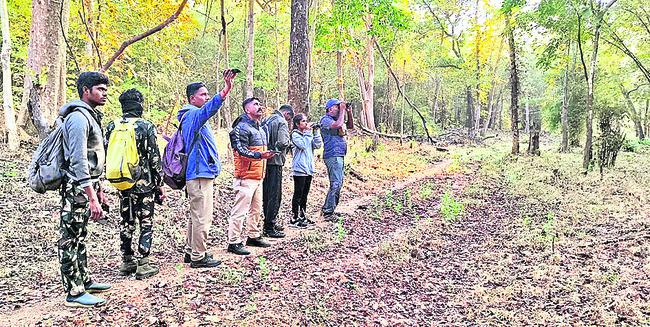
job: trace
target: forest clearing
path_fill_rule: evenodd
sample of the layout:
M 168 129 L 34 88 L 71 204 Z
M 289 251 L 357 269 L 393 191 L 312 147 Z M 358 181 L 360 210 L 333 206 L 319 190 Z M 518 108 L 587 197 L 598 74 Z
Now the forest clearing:
M 583 176 L 577 155 L 552 152 L 552 142 L 542 142 L 542 156 L 509 157 L 507 141 L 501 136 L 480 145 L 451 147 L 449 152 L 439 152 L 427 144 L 386 142 L 374 153 L 364 150 L 370 139 L 356 137 L 351 146 L 353 167 L 363 182 L 347 174 L 341 207 L 359 198 L 368 198 L 343 215 L 341 222 L 293 232 L 274 246 L 243 258 L 225 253 L 225 222 L 232 200 L 229 177 L 216 181 L 215 222 L 210 233 L 211 249 L 225 263 L 215 269 L 193 270 L 182 264 L 179 239 L 187 210 L 179 192 L 174 193 L 156 217 L 152 257 L 161 265 L 161 274 L 142 281 L 116 274 L 120 256 L 117 222 L 113 213 L 105 225 L 93 224 L 90 228 L 90 267 L 95 275 L 114 284 L 106 306 L 92 310 L 70 310 L 62 306 L 56 252 L 57 213 L 48 211 L 59 200 L 54 195 L 45 200 L 28 190 L 21 175 L 26 163 L 24 157 L 2 155 L 2 234 L 1 325 L 69 326 L 92 325 L 186 326 L 209 325 L 313 325 L 332 326 L 355 325 L 394 326 L 451 325 L 582 325 L 645 324 L 650 319 L 649 296 L 648 228 L 650 180 L 648 146 L 637 152 L 622 152 L 617 169 Z M 317 215 L 317 205 L 325 194 L 325 176 L 321 168 L 309 211 Z

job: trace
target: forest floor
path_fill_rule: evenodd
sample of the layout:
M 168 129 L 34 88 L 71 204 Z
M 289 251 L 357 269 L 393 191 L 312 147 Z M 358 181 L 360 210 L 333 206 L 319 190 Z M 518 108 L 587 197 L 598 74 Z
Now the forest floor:
M 192 269 L 181 261 L 188 200 L 175 191 L 156 216 L 152 257 L 161 267 L 161 273 L 144 281 L 118 275 L 117 268 L 120 262 L 118 220 L 113 212 L 105 225 L 90 223 L 88 242 L 90 253 L 89 265 L 95 279 L 113 283 L 113 290 L 103 294 L 109 302 L 103 308 L 70 310 L 64 307 L 56 254 L 58 198 L 55 194 L 39 195 L 28 190 L 23 176 L 32 148 L 14 156 L 0 151 L 0 325 L 44 326 L 151 326 L 274 325 L 371 326 L 577 325 L 650 324 L 649 280 L 650 154 L 646 151 L 620 154 L 616 169 L 581 174 L 579 153 L 558 154 L 549 139 L 542 145 L 542 157 L 509 157 L 507 137 L 495 137 L 486 144 L 450 147 L 450 152 L 437 152 L 434 146 L 383 141 L 377 151 L 367 153 L 368 139 L 351 138 L 341 202 L 337 210 L 343 214 L 340 223 L 324 223 L 317 215 L 328 186 L 322 159 L 318 162 L 308 210 L 319 223 L 308 230 L 288 230 L 288 236 L 267 249 L 255 249 L 250 256 L 240 257 L 225 253 L 225 227 L 233 200 L 229 164 L 215 183 L 215 219 L 210 234 L 209 251 L 225 263 L 214 269 Z M 285 169 L 282 221 L 286 226 L 292 183 Z

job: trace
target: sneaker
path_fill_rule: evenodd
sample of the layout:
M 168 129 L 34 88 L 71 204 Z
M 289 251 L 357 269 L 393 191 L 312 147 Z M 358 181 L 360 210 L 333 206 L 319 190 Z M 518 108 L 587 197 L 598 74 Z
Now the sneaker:
M 249 255 L 250 253 L 250 251 L 244 247 L 242 243 L 238 243 L 234 244 L 229 244 L 228 249 L 227 247 L 227 252 L 233 253 L 239 255 Z
M 284 231 L 284 227 L 278 224 L 275 224 L 274 229 L 277 231 Z
M 264 231 L 264 235 L 265 237 L 276 238 L 283 238 L 286 236 L 285 233 L 282 232 L 274 228 L 272 228 L 272 229 Z
M 206 254 L 201 260 L 193 261 L 191 261 L 190 266 L 192 268 L 208 268 L 215 267 L 222 263 L 221 260 L 214 259 L 211 255 Z
M 289 227 L 304 229 L 308 227 L 305 221 L 303 220 L 291 220 L 289 224 Z
M 191 263 L 191 255 L 186 253 L 185 252 L 183 262 L 186 263 Z
M 136 279 L 139 280 L 143 279 L 148 278 L 155 275 L 159 272 L 159 268 L 155 265 L 149 262 L 149 257 L 145 257 L 138 260 L 137 269 L 135 275 Z
M 328 214 L 323 214 L 323 217 L 326 222 L 338 222 L 339 218 L 340 217 L 336 214 L 334 213 L 330 213 Z
M 85 288 L 86 292 L 91 293 L 99 293 L 104 292 L 110 290 L 111 286 L 110 284 L 102 283 L 92 282 L 90 283 L 85 285 Z
M 266 241 L 260 236 L 261 237 L 254 238 L 250 238 L 250 237 L 247 239 L 246 244 L 247 246 L 260 247 L 269 247 L 272 245 Z
M 87 292 L 85 292 L 75 296 L 68 295 L 65 301 L 65 306 L 70 307 L 79 307 L 86 308 L 95 307 L 99 307 L 105 304 L 107 300 L 92 295 Z
M 313 221 L 309 219 L 305 218 L 303 218 L 303 220 L 306 224 L 308 226 L 313 226 L 317 224 Z
M 124 255 L 123 257 L 123 261 L 119 268 L 119 270 L 120 274 L 125 276 L 128 275 L 135 273 L 137 268 L 137 263 L 135 259 L 134 259 L 132 255 Z

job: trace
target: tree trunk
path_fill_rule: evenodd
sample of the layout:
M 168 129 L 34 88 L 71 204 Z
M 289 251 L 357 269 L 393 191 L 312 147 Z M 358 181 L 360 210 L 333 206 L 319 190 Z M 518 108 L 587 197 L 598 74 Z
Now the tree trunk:
M 364 107 L 367 121 L 367 125 L 370 130 L 376 131 L 374 109 L 374 81 L 375 71 L 374 48 L 374 43 L 376 38 L 374 34 L 369 38 L 367 45 L 367 54 L 366 54 L 368 62 L 368 77 L 366 82 L 366 86 L 367 96 Z M 369 16 L 367 19 L 368 28 L 370 28 L 371 23 L 371 19 Z
M 308 78 L 307 107 L 310 108 L 312 107 L 311 102 L 311 94 L 313 79 L 312 73 L 313 59 L 314 45 L 315 43 L 316 25 L 320 7 L 319 4 L 319 0 L 314 0 L 311 5 L 310 10 L 314 10 L 312 17 L 312 21 L 309 34 L 309 42 L 308 63 L 307 72 Z
M 308 0 L 291 0 L 291 21 L 290 44 L 290 52 L 288 66 L 288 103 L 298 112 L 303 112 L 308 114 L 309 110 L 307 106 L 308 88 L 309 42 L 308 25 L 309 19 Z
M 444 98 L 444 90 L 441 90 L 440 93 L 441 100 L 440 101 L 440 120 L 441 128 L 443 131 L 445 127 L 446 113 L 446 108 Z
M 480 54 L 481 32 L 480 27 L 478 24 L 478 12 L 479 2 L 480 1 L 476 0 L 475 23 L 477 28 L 476 49 L 476 91 L 476 99 L 475 103 L 476 103 L 474 115 L 474 127 L 472 132 L 472 136 L 478 136 L 480 127 L 481 106 L 480 87 L 481 86 L 480 79 Z
M 536 123 L 533 123 L 533 127 L 530 131 L 529 138 L 529 144 L 528 153 L 535 156 L 540 156 L 539 143 L 540 132 Z
M 16 151 L 19 147 L 19 139 L 17 129 L 13 104 L 12 77 L 10 66 L 11 42 L 7 6 L 7 0 L 0 0 L 0 16 L 2 35 L 2 50 L 1 54 L 3 90 L 3 108 L 5 121 L 5 125 L 7 130 L 7 139 L 10 152 L 11 151 Z
M 275 53 L 276 57 L 276 81 L 277 87 L 275 108 L 279 108 L 281 105 L 280 95 L 281 91 L 281 72 L 280 49 L 279 41 L 278 22 L 278 13 L 277 2 L 274 2 L 274 8 L 275 6 L 274 15 L 274 25 L 275 43 L 276 49 Z M 308 88 L 310 87 L 310 81 L 308 76 Z M 309 66 L 308 68 L 308 74 L 309 76 Z M 309 103 L 307 106 L 309 107 Z
M 438 103 L 439 94 L 439 90 L 440 86 L 439 79 L 436 77 L 434 80 L 435 85 L 434 92 L 434 97 L 431 109 L 431 114 L 433 123 L 435 124 L 436 122 L 436 110 Z
M 587 106 L 586 129 L 586 140 L 583 155 L 583 168 L 588 169 L 592 161 L 593 123 L 594 88 L 595 68 L 597 60 L 598 48 L 600 33 L 601 22 L 599 19 L 595 28 L 595 33 L 593 39 L 593 46 L 592 55 L 588 80 Z
M 562 138 L 560 147 L 559 152 L 568 152 L 568 86 L 569 82 L 568 77 L 569 72 L 570 40 L 567 46 L 567 59 L 565 67 L 563 87 L 563 99 L 561 113 L 561 120 Z
M 525 134 L 529 134 L 530 132 L 530 109 L 528 101 L 525 105 L 525 121 L 524 132 Z
M 339 100 L 343 101 L 345 98 L 344 86 L 343 65 L 343 57 L 342 50 L 339 49 L 337 52 L 337 85 L 339 96 Z
M 225 17 L 225 0 L 220 0 L 221 23 L 222 27 L 222 36 L 224 60 L 224 68 L 230 68 L 229 61 L 229 34 L 227 31 L 227 25 Z M 225 122 L 226 122 L 226 129 L 231 128 L 232 124 L 231 104 L 230 99 L 232 97 L 226 97 L 223 109 Z M 229 153 L 228 157 L 231 157 L 230 150 Z
M 41 84 L 35 83 L 30 89 L 29 100 L 27 104 L 29 113 L 33 123 L 38 133 L 40 139 L 43 140 L 48 134 L 50 130 L 49 124 L 47 120 L 43 115 L 42 106 L 43 101 L 40 98 L 42 93 Z
M 473 129 L 474 123 L 474 113 L 473 115 L 474 110 L 473 101 L 470 86 L 466 86 L 466 91 L 467 113 L 466 127 L 471 130 Z
M 624 84 L 619 84 L 619 87 L 628 107 L 632 119 L 635 126 L 636 136 L 638 139 L 643 140 L 645 137 L 642 123 L 641 118 L 638 113 L 630 96 L 631 91 L 627 91 L 623 85 Z
M 247 56 L 246 87 L 245 98 L 249 98 L 254 96 L 254 87 L 253 80 L 254 76 L 253 72 L 254 66 L 254 28 L 255 30 L 254 21 L 254 10 L 255 0 L 249 0 L 248 21 L 248 35 L 247 46 L 248 52 Z
M 66 47 L 62 34 L 61 23 L 66 31 L 68 28 L 70 3 L 68 0 L 56 1 L 52 0 L 32 1 L 32 23 L 30 33 L 27 64 L 24 81 L 24 89 L 20 112 L 18 116 L 18 126 L 24 126 L 27 119 L 27 105 L 30 100 L 32 89 L 35 84 L 41 85 L 37 91 L 43 92 L 36 98 L 41 101 L 40 108 L 46 108 L 42 113 L 45 122 L 53 122 L 57 116 L 59 108 L 65 103 Z M 58 20 L 62 9 L 61 21 Z M 40 81 L 46 81 L 43 86 Z
M 511 129 L 513 134 L 512 154 L 519 154 L 519 116 L 518 118 L 519 110 L 518 104 L 519 88 L 519 81 L 516 60 L 516 47 L 514 38 L 513 27 L 510 22 L 510 15 L 506 15 L 506 30 L 508 41 L 510 56 L 510 74 L 511 96 Z

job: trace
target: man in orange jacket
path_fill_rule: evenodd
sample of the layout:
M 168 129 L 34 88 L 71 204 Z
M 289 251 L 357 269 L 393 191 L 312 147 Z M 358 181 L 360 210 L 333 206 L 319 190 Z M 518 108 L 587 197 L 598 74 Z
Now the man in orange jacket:
M 262 239 L 261 228 L 262 193 L 263 189 L 262 184 L 266 170 L 266 160 L 273 157 L 275 153 L 267 150 L 267 135 L 260 125 L 260 119 L 264 112 L 263 108 L 260 104 L 259 99 L 254 97 L 244 100 L 243 105 L 245 113 L 238 117 L 233 123 L 233 129 L 230 133 L 230 139 L 233 149 L 235 170 L 234 177 L 235 203 L 233 207 L 229 221 L 228 234 L 229 245 L 227 251 L 239 255 L 247 255 L 251 253 L 244 247 L 242 240 L 242 227 L 246 219 L 247 246 L 267 247 L 271 244 Z

